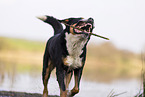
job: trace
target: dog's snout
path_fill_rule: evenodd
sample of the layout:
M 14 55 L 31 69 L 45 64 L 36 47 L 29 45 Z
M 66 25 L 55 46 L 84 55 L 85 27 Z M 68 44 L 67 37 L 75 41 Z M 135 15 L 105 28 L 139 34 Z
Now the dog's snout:
M 93 18 L 89 18 L 88 20 L 94 22 L 94 19 Z

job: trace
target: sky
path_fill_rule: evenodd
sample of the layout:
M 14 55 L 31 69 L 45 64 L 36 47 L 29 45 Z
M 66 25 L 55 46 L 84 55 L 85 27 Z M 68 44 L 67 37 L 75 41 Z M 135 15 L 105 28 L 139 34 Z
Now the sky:
M 0 36 L 9 37 L 28 39 L 35 40 L 47 41 L 53 34 L 53 30 L 51 26 L 37 19 L 36 16 L 47 15 L 53 16 L 59 19 L 63 19 L 71 17 L 82 17 L 87 18 L 91 17 L 94 18 L 95 22 L 95 28 L 93 32 L 99 35 L 101 35 L 109 38 L 112 43 L 117 47 L 121 49 L 126 49 L 134 52 L 141 53 L 142 50 L 145 49 L 145 0 L 0 0 Z M 97 37 L 92 36 L 94 37 L 91 38 L 91 42 L 95 44 L 108 41 Z

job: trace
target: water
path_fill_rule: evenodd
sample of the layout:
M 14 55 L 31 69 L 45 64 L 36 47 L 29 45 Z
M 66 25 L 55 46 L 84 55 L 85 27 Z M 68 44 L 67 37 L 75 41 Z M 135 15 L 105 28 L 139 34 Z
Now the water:
M 7 91 L 15 91 L 33 93 L 41 93 L 42 95 L 43 88 L 41 75 L 41 71 L 42 67 L 37 65 L 22 65 L 10 62 L 8 62 L 0 61 L 0 91 L 4 90 Z M 98 82 L 86 81 L 82 78 L 80 86 L 80 92 L 74 97 L 107 97 L 112 90 L 113 90 L 114 94 L 117 94 L 124 93 L 124 94 L 118 96 L 121 97 L 132 97 L 136 95 L 140 91 L 141 85 L 141 81 L 136 79 L 124 80 L 117 80 L 109 82 Z M 48 86 L 50 95 L 59 95 L 59 91 L 58 84 L 55 77 L 55 71 L 53 71 L 49 81 L 49 85 Z M 72 79 L 69 89 L 72 89 L 74 84 L 74 79 Z
M 119 80 L 113 81 L 110 83 L 103 83 L 96 82 L 86 81 L 82 79 L 80 87 L 80 92 L 74 97 L 107 97 L 113 88 L 113 92 L 116 94 L 119 94 L 124 92 L 126 92 L 118 97 L 132 97 L 136 95 L 139 92 L 141 84 L 141 81 L 135 79 L 129 80 Z M 41 77 L 41 73 L 33 73 L 27 72 L 29 73 L 18 73 L 13 76 L 7 73 L 4 74 L 4 76 L 3 78 L 1 74 L 0 77 L 0 90 L 12 91 L 16 91 L 32 93 L 42 93 L 43 89 L 43 87 Z M 50 78 L 49 83 L 49 87 L 48 85 L 49 90 L 49 94 L 52 95 L 59 95 L 59 91 L 58 84 L 54 76 Z M 73 86 L 74 81 L 71 81 L 69 89 L 70 87 L 70 90 Z

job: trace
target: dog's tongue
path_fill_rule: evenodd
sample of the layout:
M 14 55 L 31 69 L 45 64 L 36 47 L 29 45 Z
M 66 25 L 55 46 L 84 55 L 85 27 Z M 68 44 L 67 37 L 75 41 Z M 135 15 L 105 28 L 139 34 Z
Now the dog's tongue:
M 89 34 L 92 32 L 87 32 L 86 30 L 82 31 L 78 29 L 73 29 L 76 31 L 74 32 L 80 33 L 84 34 L 82 33 L 86 34 L 84 33 Z
M 90 34 L 92 32 L 87 32 L 85 29 L 84 32 Z
M 77 31 L 78 35 L 79 33 L 82 34 L 90 34 L 92 32 L 87 32 L 86 30 L 82 31 L 78 29 L 74 29 L 76 33 Z
M 76 31 L 74 32 L 81 33 L 82 31 L 78 29 L 73 29 Z

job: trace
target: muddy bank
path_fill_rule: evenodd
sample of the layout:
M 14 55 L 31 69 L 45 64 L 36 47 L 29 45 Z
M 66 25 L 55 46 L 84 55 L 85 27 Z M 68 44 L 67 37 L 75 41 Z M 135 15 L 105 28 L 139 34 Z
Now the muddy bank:
M 10 91 L 0 91 L 0 97 L 42 97 L 42 94 L 34 93 L 18 92 Z M 53 95 L 49 95 L 49 97 L 58 97 L 60 96 Z

